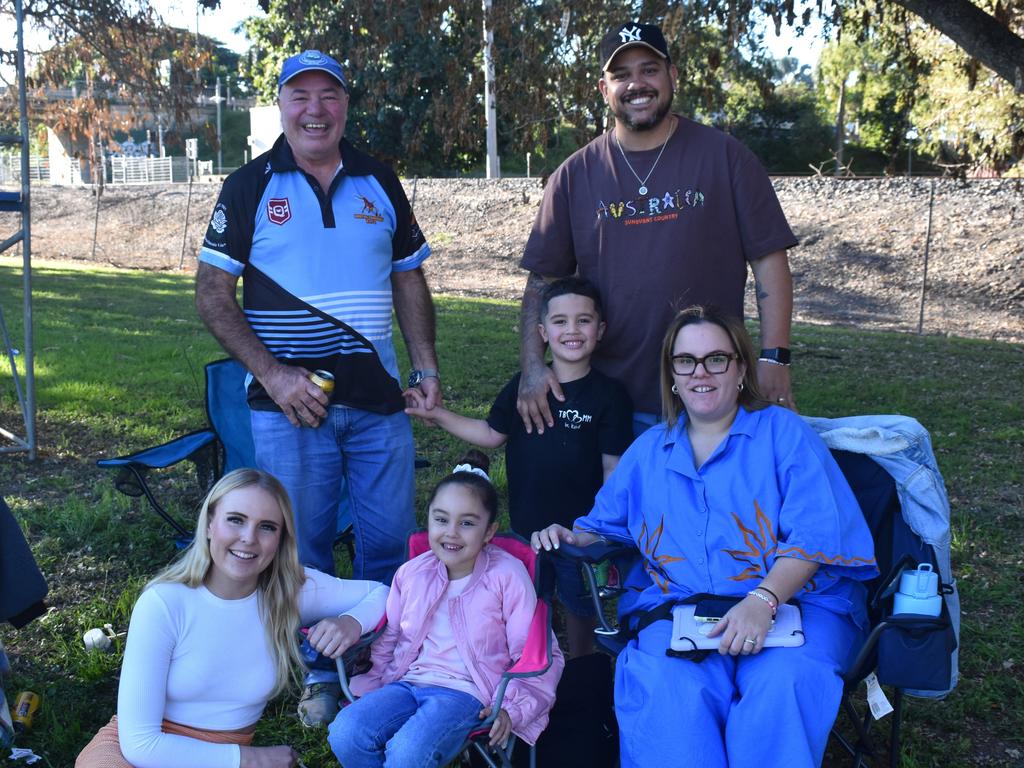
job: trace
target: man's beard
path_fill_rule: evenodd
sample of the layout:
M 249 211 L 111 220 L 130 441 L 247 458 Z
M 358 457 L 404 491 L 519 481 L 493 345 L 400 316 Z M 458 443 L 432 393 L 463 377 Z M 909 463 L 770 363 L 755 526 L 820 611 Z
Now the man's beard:
M 670 88 L 669 97 L 663 104 L 661 104 L 656 112 L 651 118 L 639 121 L 632 118 L 626 109 L 625 103 L 620 101 L 620 107 L 617 109 L 613 109 L 613 115 L 622 125 L 630 130 L 639 132 L 651 130 L 658 126 L 669 113 L 671 109 L 674 98 L 674 89 Z

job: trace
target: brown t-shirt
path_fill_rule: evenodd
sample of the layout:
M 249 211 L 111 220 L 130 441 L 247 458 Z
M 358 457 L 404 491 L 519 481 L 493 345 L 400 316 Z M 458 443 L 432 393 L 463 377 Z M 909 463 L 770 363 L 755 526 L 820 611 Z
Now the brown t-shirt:
M 550 279 L 577 274 L 596 283 L 605 306 L 607 329 L 594 357 L 594 365 L 607 375 L 624 382 L 638 411 L 660 413 L 658 382 L 659 348 L 664 331 L 677 311 L 692 304 L 712 305 L 741 318 L 748 262 L 797 244 L 767 175 L 756 156 L 725 132 L 681 118 L 655 167 L 660 148 L 625 154 L 641 180 L 654 168 L 646 183 L 647 195 L 639 195 L 640 182 L 628 167 L 610 131 L 567 158 L 550 178 L 520 266 Z

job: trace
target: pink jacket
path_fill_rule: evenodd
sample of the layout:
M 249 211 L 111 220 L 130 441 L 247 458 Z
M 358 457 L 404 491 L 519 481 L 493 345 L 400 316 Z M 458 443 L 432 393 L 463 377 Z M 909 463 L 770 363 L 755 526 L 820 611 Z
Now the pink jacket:
M 469 582 L 462 593 L 449 601 L 449 612 L 457 647 L 477 688 L 493 703 L 503 673 L 520 655 L 526 639 L 537 600 L 534 588 L 523 563 L 499 548 L 487 545 L 479 555 Z M 416 659 L 424 640 L 430 618 L 438 606 L 448 585 L 447 569 L 430 551 L 401 565 L 394 578 L 386 607 L 387 627 L 371 648 L 372 670 L 352 680 L 353 693 L 360 695 L 402 679 Z M 553 663 L 544 674 L 534 677 L 512 679 L 506 688 L 502 706 L 510 715 L 513 732 L 532 745 L 546 726 L 565 661 L 556 641 L 552 638 Z

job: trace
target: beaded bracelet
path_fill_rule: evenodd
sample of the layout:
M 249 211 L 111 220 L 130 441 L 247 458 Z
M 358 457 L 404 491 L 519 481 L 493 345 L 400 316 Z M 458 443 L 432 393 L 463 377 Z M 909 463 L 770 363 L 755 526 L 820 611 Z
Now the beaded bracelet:
M 771 596 L 775 601 L 777 605 L 781 602 L 776 594 L 770 589 L 762 585 L 755 588 L 755 590 L 761 590 Z
M 772 600 L 768 597 L 756 591 L 752 590 L 747 592 L 747 596 L 753 596 L 768 604 L 772 611 L 773 618 L 775 617 L 777 610 L 777 603 Z

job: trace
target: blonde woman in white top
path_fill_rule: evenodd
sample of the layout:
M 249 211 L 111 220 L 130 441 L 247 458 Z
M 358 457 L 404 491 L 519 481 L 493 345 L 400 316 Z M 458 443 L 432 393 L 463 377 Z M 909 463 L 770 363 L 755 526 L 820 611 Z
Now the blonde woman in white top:
M 383 616 L 388 588 L 376 582 L 341 580 L 299 565 L 292 511 L 285 490 L 273 476 L 253 469 L 241 469 L 224 476 L 212 489 L 201 507 L 194 541 L 181 557 L 149 583 L 133 609 L 120 681 L 117 716 L 97 734 L 76 761 L 76 768 L 287 768 L 296 765 L 299 757 L 289 745 L 252 747 L 252 734 L 267 701 L 293 683 L 302 667 L 295 638 L 296 627 L 316 621 L 308 636 L 312 646 L 335 659 Z

